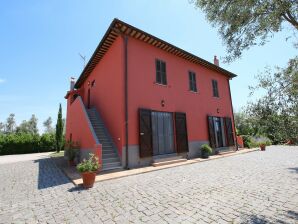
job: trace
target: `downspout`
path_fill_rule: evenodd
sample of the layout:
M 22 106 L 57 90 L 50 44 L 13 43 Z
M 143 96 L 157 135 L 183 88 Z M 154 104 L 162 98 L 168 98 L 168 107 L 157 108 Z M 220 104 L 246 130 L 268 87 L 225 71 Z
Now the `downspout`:
M 128 38 L 125 34 L 124 39 L 124 79 L 125 85 L 124 89 L 125 93 L 125 152 L 126 160 L 125 158 L 126 163 L 125 165 L 125 169 L 129 169 L 129 165 L 128 160 L 129 156 L 128 155 L 128 52 L 127 48 L 128 42 Z
M 233 124 L 234 130 L 234 134 L 236 138 L 235 137 L 234 141 L 236 145 L 236 151 L 238 151 L 238 147 L 237 140 L 236 130 L 234 116 L 233 106 L 231 94 L 229 79 L 226 80 L 228 81 L 229 93 L 230 98 L 232 113 Z

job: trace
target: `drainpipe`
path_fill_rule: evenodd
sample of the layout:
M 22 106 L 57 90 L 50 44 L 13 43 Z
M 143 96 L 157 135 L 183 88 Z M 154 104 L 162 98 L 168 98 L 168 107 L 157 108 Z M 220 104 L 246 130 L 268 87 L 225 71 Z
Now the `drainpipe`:
M 236 144 L 236 151 L 238 151 L 237 137 L 236 132 L 235 122 L 234 117 L 233 106 L 232 102 L 231 93 L 229 79 L 226 80 L 228 81 L 229 93 L 230 98 L 232 113 L 233 124 L 234 130 L 234 134 L 236 137 L 234 140 L 234 141 Z
M 124 71 L 125 91 L 124 89 L 125 93 L 125 152 L 126 160 L 125 158 L 126 163 L 125 165 L 125 169 L 129 169 L 128 160 L 129 156 L 128 155 L 128 52 L 127 48 L 128 42 L 128 38 L 125 34 L 124 39 Z

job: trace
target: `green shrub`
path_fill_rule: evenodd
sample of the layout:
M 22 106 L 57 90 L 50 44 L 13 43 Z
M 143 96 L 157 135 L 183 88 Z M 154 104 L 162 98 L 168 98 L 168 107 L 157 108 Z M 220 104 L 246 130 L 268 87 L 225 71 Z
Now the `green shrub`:
M 90 153 L 89 155 L 89 159 L 88 160 L 84 159 L 82 162 L 77 165 L 77 170 L 82 173 L 85 172 L 94 172 L 98 170 L 99 168 L 99 163 L 98 159 L 94 154 Z
M 208 144 L 204 144 L 201 146 L 201 151 L 203 156 L 206 155 L 204 156 L 208 156 L 212 154 L 212 149 Z
M 47 133 L 43 134 L 40 138 L 39 143 L 39 151 L 42 152 L 55 151 L 56 147 L 55 141 L 55 137 L 54 133 Z
M 243 135 L 241 136 L 243 140 L 244 147 L 249 148 L 251 148 L 252 144 L 252 140 L 251 136 L 247 135 Z
M 270 145 L 272 144 L 269 138 L 262 136 L 255 136 L 243 135 L 241 136 L 243 139 L 244 147 L 249 148 L 253 148 L 261 146 L 259 145 L 261 144 Z
M 41 152 L 54 151 L 55 149 L 55 138 L 53 134 L 44 134 L 40 136 L 36 134 L 26 133 L 13 133 L 15 134 L 10 134 L 0 135 L 0 155 L 20 154 Z

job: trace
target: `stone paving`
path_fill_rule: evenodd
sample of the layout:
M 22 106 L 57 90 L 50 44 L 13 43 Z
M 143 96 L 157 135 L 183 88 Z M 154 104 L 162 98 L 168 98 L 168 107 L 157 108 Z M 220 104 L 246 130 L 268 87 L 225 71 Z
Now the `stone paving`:
M 107 181 L 96 183 L 93 189 L 85 190 L 75 187 L 56 166 L 52 159 L 44 159 L 14 163 L 0 165 L 0 223 L 156 223 L 298 223 L 298 147 L 292 147 L 272 146 L 265 152 L 258 151 L 240 155 L 188 165 Z

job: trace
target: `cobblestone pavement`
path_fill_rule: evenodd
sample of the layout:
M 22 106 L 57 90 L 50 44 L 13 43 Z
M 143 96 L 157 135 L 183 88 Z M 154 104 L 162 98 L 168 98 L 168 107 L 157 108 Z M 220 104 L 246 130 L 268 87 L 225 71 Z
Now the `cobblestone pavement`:
M 52 159 L 42 159 L 38 161 L 29 161 L 0 165 L 0 223 L 119 223 L 273 223 L 298 223 L 298 147 L 288 147 L 274 146 L 263 152 L 258 151 L 236 156 L 183 166 L 97 183 L 92 189 L 83 190 L 74 186 L 55 165 Z

